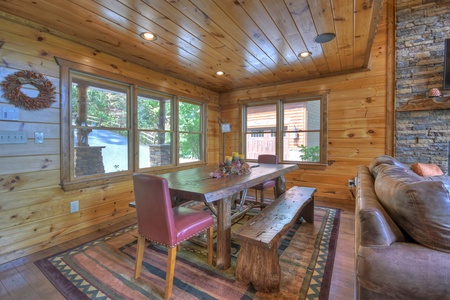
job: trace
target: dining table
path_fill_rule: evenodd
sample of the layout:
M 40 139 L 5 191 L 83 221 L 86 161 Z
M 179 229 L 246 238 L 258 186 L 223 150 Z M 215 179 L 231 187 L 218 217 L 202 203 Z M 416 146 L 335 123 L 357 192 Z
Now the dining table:
M 209 205 L 212 203 L 217 210 L 217 230 L 216 253 L 216 267 L 220 269 L 228 269 L 231 265 L 231 238 L 232 200 L 236 199 L 236 195 L 246 190 L 251 187 L 272 179 L 276 180 L 275 193 L 275 198 L 284 193 L 286 188 L 285 174 L 298 168 L 296 164 L 251 164 L 250 173 L 232 174 L 223 177 L 217 178 L 212 177 L 212 173 L 218 168 L 217 164 L 188 169 L 161 174 L 159 176 L 167 178 L 171 196 L 183 200 L 187 200 L 202 201 Z

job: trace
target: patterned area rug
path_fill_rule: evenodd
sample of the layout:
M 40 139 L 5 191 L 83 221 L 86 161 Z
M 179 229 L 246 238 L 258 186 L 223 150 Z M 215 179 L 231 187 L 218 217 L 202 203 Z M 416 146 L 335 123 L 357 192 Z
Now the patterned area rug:
M 267 293 L 255 292 L 252 286 L 246 286 L 236 281 L 234 275 L 236 256 L 239 250 L 239 245 L 233 242 L 232 268 L 224 271 L 208 266 L 206 256 L 206 249 L 195 243 L 185 242 L 177 255 L 172 299 L 328 299 L 339 225 L 340 211 L 335 209 L 315 207 L 315 224 L 299 222 L 284 236 L 278 250 L 282 274 L 280 293 Z M 63 295 L 68 299 L 161 299 L 164 294 L 167 252 L 164 247 L 157 245 L 147 245 L 144 255 L 144 261 L 140 279 L 134 279 L 134 267 L 137 233 L 134 225 L 62 253 L 34 262 Z M 260 210 L 253 210 L 232 226 L 238 226 Z

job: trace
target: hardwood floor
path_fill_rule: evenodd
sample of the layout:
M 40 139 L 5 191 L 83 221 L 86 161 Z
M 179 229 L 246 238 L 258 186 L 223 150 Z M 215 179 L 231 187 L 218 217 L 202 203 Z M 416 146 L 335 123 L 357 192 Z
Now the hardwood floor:
M 64 299 L 64 297 L 60 294 L 35 265 L 34 261 L 57 253 L 71 248 L 75 246 L 100 237 L 136 222 L 134 216 L 128 219 L 107 229 L 102 230 L 65 243 L 7 263 L 0 265 L 0 299 L 5 300 L 21 300 L 34 299 L 32 300 Z M 346 300 L 354 298 L 354 205 L 341 205 L 334 202 L 322 201 L 315 201 L 316 205 L 339 208 L 341 209 L 341 217 L 336 255 L 334 265 L 330 294 L 329 299 Z

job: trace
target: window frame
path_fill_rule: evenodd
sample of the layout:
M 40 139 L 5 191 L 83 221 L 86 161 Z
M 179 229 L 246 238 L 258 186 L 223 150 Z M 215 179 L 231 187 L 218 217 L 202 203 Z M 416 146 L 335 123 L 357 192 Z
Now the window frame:
M 203 101 L 166 88 L 155 89 L 154 85 L 129 77 L 113 73 L 87 65 L 59 58 L 55 58 L 60 68 L 60 91 L 61 95 L 60 114 L 60 142 L 61 146 L 60 167 L 60 185 L 64 191 L 68 191 L 104 185 L 112 183 L 130 180 L 132 174 L 136 172 L 154 172 L 171 171 L 189 166 L 197 166 L 206 165 L 207 161 L 207 104 Z M 73 158 L 74 144 L 72 131 L 71 98 L 72 83 L 71 78 L 72 71 L 101 80 L 110 81 L 129 86 L 129 96 L 127 108 L 127 127 L 123 129 L 129 130 L 128 145 L 128 167 L 126 171 L 113 172 L 73 177 L 74 171 L 74 162 Z M 173 117 L 171 121 L 174 126 L 170 129 L 173 133 L 173 139 L 171 147 L 172 155 L 172 164 L 145 168 L 139 168 L 139 135 L 137 114 L 138 96 L 139 92 L 170 95 L 173 99 L 172 105 Z M 201 119 L 202 141 L 201 152 L 199 161 L 179 164 L 178 155 L 179 151 L 178 128 L 178 112 L 177 108 L 179 99 L 185 101 L 201 105 L 202 110 Z
M 242 152 L 247 154 L 247 134 L 251 134 L 252 130 L 247 129 L 247 121 L 246 119 L 248 107 L 261 106 L 275 104 L 276 106 L 276 143 L 275 152 L 279 159 L 279 163 L 290 163 L 297 164 L 299 168 L 308 169 L 325 169 L 328 164 L 327 157 L 328 151 L 327 147 L 328 143 L 328 95 L 329 91 L 321 91 L 301 96 L 298 95 L 289 97 L 266 99 L 259 101 L 249 101 L 243 102 L 241 106 L 242 128 L 241 136 L 242 146 Z M 283 108 L 285 103 L 314 101 L 319 99 L 320 103 L 320 158 L 318 162 L 298 161 L 284 160 L 283 155 L 283 136 L 287 133 L 294 133 L 295 131 L 284 129 L 284 112 Z M 249 161 L 257 161 L 257 159 L 246 159 Z M 318 130 L 310 130 L 314 132 Z

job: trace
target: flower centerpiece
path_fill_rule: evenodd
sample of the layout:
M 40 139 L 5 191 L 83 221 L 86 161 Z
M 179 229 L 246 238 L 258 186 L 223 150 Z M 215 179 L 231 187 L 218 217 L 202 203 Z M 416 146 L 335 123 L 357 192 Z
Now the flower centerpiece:
M 215 171 L 210 173 L 210 177 L 217 178 L 225 177 L 229 175 L 236 175 L 247 174 L 251 173 L 251 168 L 249 164 L 244 161 L 244 156 L 240 155 L 235 151 L 232 156 L 226 156 L 224 162 L 220 163 Z

